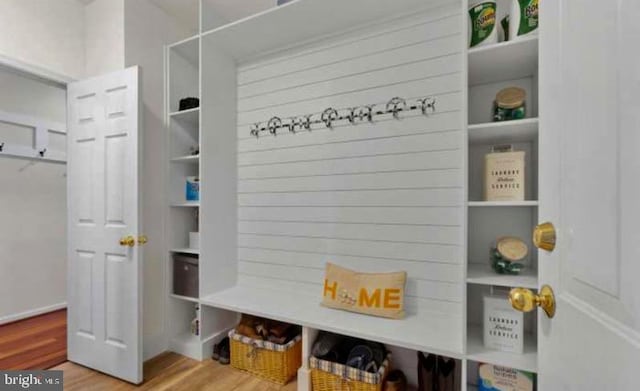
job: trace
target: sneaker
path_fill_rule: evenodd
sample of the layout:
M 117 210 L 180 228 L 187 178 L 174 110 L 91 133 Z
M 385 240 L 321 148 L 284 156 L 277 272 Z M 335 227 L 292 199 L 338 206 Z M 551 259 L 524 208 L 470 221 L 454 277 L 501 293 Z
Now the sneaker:
M 223 365 L 228 365 L 230 362 L 230 342 L 228 337 L 226 337 L 220 342 L 219 347 L 219 357 L 218 361 Z
M 405 375 L 402 371 L 398 370 L 392 370 L 386 377 L 384 391 L 407 391 L 407 379 Z

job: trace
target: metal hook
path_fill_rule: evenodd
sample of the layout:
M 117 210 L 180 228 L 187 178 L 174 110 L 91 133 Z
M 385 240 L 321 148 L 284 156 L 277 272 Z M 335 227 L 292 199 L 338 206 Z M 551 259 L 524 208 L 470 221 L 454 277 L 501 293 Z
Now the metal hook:
M 3 150 L 5 143 L 3 142 L 4 143 L 0 143 L 0 152 L 3 152 Z
M 366 118 L 369 122 L 373 122 L 373 111 L 374 105 L 367 105 L 365 106 L 364 106 L 359 109 L 358 116 L 361 121 L 365 119 Z
M 339 116 L 338 111 L 332 108 L 328 108 L 326 109 L 325 109 L 321 116 L 321 119 L 325 124 L 327 128 L 332 128 L 332 122 L 336 120 Z
M 270 133 L 275 136 L 277 133 L 277 129 L 281 127 L 282 127 L 282 121 L 279 117 L 275 116 L 270 119 L 268 123 L 267 128 L 268 128 Z
M 252 125 L 251 133 L 249 133 L 257 138 L 259 138 L 260 127 L 260 123 L 256 123 Z
M 44 157 L 45 154 L 47 150 L 47 148 L 42 149 L 44 150 L 39 151 L 39 153 L 40 157 Z
M 429 97 L 424 97 L 426 98 L 418 99 L 418 101 L 421 105 L 421 110 L 423 115 L 427 115 L 428 117 L 429 113 L 427 111 L 428 108 L 433 113 L 435 110 L 435 98 Z
M 347 116 L 348 121 L 353 125 L 355 125 L 356 113 L 355 114 L 356 108 L 354 107 L 352 108 L 350 108 L 348 113 Z
M 394 118 L 399 119 L 399 117 L 398 113 L 401 111 L 406 110 L 406 101 L 403 99 L 399 97 L 394 97 L 387 103 L 386 107 L 386 111 L 392 113 Z
M 311 131 L 311 119 L 312 115 L 306 115 L 304 118 L 302 125 L 306 130 Z
M 297 126 L 296 119 L 294 118 L 290 118 L 289 120 L 290 122 L 286 125 L 289 129 L 289 132 L 295 134 L 296 132 L 295 127 Z

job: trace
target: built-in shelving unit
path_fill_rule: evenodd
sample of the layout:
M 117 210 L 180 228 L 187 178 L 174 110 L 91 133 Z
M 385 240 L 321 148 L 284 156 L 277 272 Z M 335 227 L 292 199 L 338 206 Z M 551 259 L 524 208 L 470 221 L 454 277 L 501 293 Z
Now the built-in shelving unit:
M 296 1 L 228 24 L 230 16 L 216 13 L 214 1 L 200 0 L 199 34 L 166 48 L 168 154 L 167 256 L 168 322 L 171 350 L 200 360 L 208 356 L 212 344 L 235 324 L 239 312 L 300 324 L 307 348 L 319 329 L 384 342 L 391 347 L 409 350 L 414 361 L 417 350 L 459 358 L 466 374 L 473 363 L 486 362 L 535 371 L 537 366 L 535 334 L 528 338 L 523 356 L 485 350 L 482 341 L 482 296 L 499 288 L 538 286 L 537 257 L 530 240 L 538 209 L 537 185 L 538 139 L 537 75 L 538 41 L 536 37 L 465 50 L 466 0 L 381 2 L 372 8 L 369 0 Z M 346 140 L 355 145 L 369 137 L 362 127 L 335 130 L 346 138 L 324 143 L 322 130 L 300 135 L 285 134 L 269 140 L 250 138 L 249 125 L 279 115 L 284 117 L 320 111 L 332 105 L 348 107 L 382 99 L 372 85 L 393 96 L 402 95 L 412 99 L 423 94 L 439 94 L 438 106 L 441 111 L 424 123 L 408 116 L 405 121 L 389 122 L 403 137 L 390 137 L 380 129 L 370 129 L 378 139 L 398 144 L 388 160 L 376 163 L 399 189 L 416 171 L 449 171 L 467 161 L 458 182 L 434 190 L 427 185 L 419 196 L 413 194 L 415 182 L 400 190 L 377 189 L 375 181 L 365 182 L 371 171 L 351 181 L 348 177 L 369 164 L 370 155 L 357 156 L 349 166 L 342 164 L 347 156 L 332 156 L 330 148 Z M 421 277 L 409 282 L 411 304 L 403 320 L 387 320 L 320 307 L 320 282 L 310 289 L 308 284 L 320 281 L 322 254 L 333 251 L 354 264 L 364 256 L 350 253 L 358 241 L 385 242 L 416 240 L 415 249 L 440 245 L 423 240 L 436 234 L 445 252 L 457 245 L 461 261 L 424 266 L 418 250 L 399 263 Z M 487 202 L 482 199 L 483 158 L 493 145 L 509 143 L 527 152 L 525 201 Z M 494 239 L 507 234 L 524 238 L 533 249 L 521 276 L 493 274 L 487 258 Z M 379 37 L 401 34 L 403 44 L 424 50 L 417 59 L 410 49 L 388 60 L 386 67 L 405 66 L 415 79 L 405 85 L 401 71 L 382 83 L 386 70 L 365 56 L 378 56 L 378 42 L 371 40 L 360 46 L 357 31 Z M 172 259 L 174 254 L 199 255 L 200 294 L 195 298 L 172 294 Z M 519 121 L 491 122 L 495 92 L 509 85 L 518 85 L 527 91 L 527 117 Z M 367 202 L 375 206 L 394 201 L 393 210 L 379 226 L 362 228 L 376 214 L 361 216 L 363 198 L 349 198 L 352 184 L 369 185 Z M 325 61 L 332 78 L 348 79 L 340 83 L 327 83 L 323 69 L 314 69 L 322 57 L 318 53 L 333 46 L 336 39 L 346 40 L 344 52 L 330 54 L 349 62 L 346 71 L 337 60 Z M 199 176 L 202 190 L 199 203 L 184 200 L 185 177 Z M 451 157 L 441 153 L 430 161 L 422 159 L 439 140 L 448 143 L 445 150 L 467 151 Z M 418 219 L 450 219 L 458 215 L 460 224 L 450 224 L 430 233 L 429 224 Z M 383 255 L 367 248 L 372 267 L 383 271 L 389 268 Z M 179 111 L 179 99 L 190 96 L 201 98 L 200 108 Z M 416 17 L 448 5 L 452 7 L 433 21 L 434 27 Z M 201 336 L 188 333 L 196 304 L 200 306 Z M 201 249 L 188 249 L 188 232 L 200 231 Z M 308 171 L 327 178 L 324 182 L 297 183 Z M 414 222 L 401 236 L 394 226 L 396 218 Z M 308 390 L 308 368 L 303 360 L 299 390 Z M 430 132 L 430 142 L 412 148 L 419 132 Z M 271 284 L 246 272 L 248 268 L 270 274 Z M 334 229 L 353 236 L 339 242 L 326 229 Z M 341 202 L 350 204 L 337 213 L 319 214 Z M 457 139 L 440 133 L 467 126 Z M 307 264 L 302 265 L 286 251 L 304 253 Z M 323 147 L 322 155 L 307 156 L 315 142 Z M 528 333 L 535 333 L 535 319 L 528 316 L 525 327 Z M 445 62 L 447 56 L 458 56 L 460 69 Z M 304 219 L 318 219 L 318 227 L 305 228 Z M 249 223 L 259 222 L 261 231 L 244 231 Z M 404 213 L 408 204 L 422 208 L 420 213 Z M 415 298 L 428 291 L 443 300 Z M 394 172 L 396 159 L 411 168 Z M 297 70 L 296 58 L 310 55 Z M 387 22 L 401 24 L 380 32 Z M 273 236 L 287 236 L 273 246 Z M 388 51 L 406 50 L 395 43 Z M 361 59 L 352 54 L 365 47 Z M 410 149 L 416 156 L 398 156 Z M 252 166 L 252 159 L 260 160 L 261 167 Z M 288 175 L 289 167 L 303 173 Z M 459 92 L 466 79 L 469 90 Z M 475 384 L 464 384 L 462 389 L 474 389 Z M 343 178 L 330 183 L 331 174 Z M 433 160 L 444 165 L 433 170 Z M 308 229 L 301 239 L 298 228 Z M 439 272 L 443 281 L 431 280 Z M 295 78 L 303 71 L 303 83 Z M 292 96 L 283 95 L 299 87 Z M 304 247 L 317 245 L 313 252 Z M 429 43 L 419 40 L 429 35 Z
M 511 287 L 521 287 L 538 290 L 537 252 L 531 240 L 531 235 L 538 218 L 538 138 L 539 130 L 538 107 L 538 36 L 531 36 L 470 49 L 467 56 L 468 76 L 468 124 L 467 129 L 468 151 L 467 254 L 468 258 L 466 274 L 467 290 L 466 364 L 467 380 L 466 390 L 477 390 L 477 367 L 479 363 L 488 363 L 537 373 L 537 330 L 536 317 L 529 314 L 524 314 L 524 325 L 525 333 L 523 354 L 508 353 L 485 348 L 483 341 L 483 296 L 496 294 L 505 295 Z M 525 201 L 483 201 L 484 158 L 493 145 L 512 144 L 515 150 L 525 151 Z M 528 243 L 530 249 L 523 271 L 518 275 L 501 275 L 493 271 L 490 265 L 489 254 L 497 239 L 502 236 L 516 236 Z M 493 105 L 497 91 L 510 86 L 518 86 L 526 91 L 526 117 L 520 120 L 493 122 Z M 499 0 L 496 20 L 500 20 L 509 9 L 507 1 Z

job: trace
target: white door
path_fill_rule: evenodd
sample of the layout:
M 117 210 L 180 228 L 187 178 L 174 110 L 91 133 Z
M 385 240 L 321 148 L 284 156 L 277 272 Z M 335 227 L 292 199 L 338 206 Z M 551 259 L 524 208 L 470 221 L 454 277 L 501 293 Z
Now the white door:
M 634 0 L 553 0 L 541 1 L 540 62 L 540 221 L 551 221 L 557 229 L 557 243 L 554 252 L 539 251 L 542 284 L 549 284 L 555 291 L 557 306 L 555 318 L 549 319 L 539 310 L 539 389 L 543 391 L 568 390 L 640 390 L 640 49 L 640 1 Z
M 133 383 L 142 382 L 142 255 L 138 239 L 140 227 L 139 160 L 139 75 L 137 66 L 125 70 L 73 83 L 68 86 L 68 266 L 68 359 L 72 361 Z

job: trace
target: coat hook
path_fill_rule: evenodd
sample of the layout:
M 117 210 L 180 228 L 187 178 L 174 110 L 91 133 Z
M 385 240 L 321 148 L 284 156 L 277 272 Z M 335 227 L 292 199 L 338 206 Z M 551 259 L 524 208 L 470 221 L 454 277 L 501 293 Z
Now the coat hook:
M 3 142 L 4 143 L 0 143 L 0 152 L 3 152 L 3 150 L 5 143 Z
M 45 148 L 40 151 L 39 152 L 40 157 L 44 157 L 45 154 L 47 150 L 47 148 Z
M 270 119 L 267 126 L 271 134 L 275 136 L 277 134 L 277 130 L 281 127 L 282 127 L 282 121 L 279 117 L 275 116 Z
M 398 113 L 401 111 L 406 110 L 406 101 L 403 99 L 399 97 L 394 97 L 387 103 L 386 107 L 386 111 L 392 113 L 395 119 L 399 119 L 399 117 Z
M 306 115 L 304 120 L 302 124 L 303 124 L 303 126 L 306 130 L 311 131 L 311 119 L 312 115 Z
M 260 123 L 256 123 L 252 125 L 251 133 L 249 133 L 257 138 L 259 138 L 260 127 Z
M 427 98 L 417 99 L 420 104 L 421 110 L 423 115 L 427 115 L 428 117 L 429 113 L 427 112 L 427 108 L 432 114 L 435 110 L 435 98 L 429 97 L 425 97 Z
M 352 108 L 350 108 L 348 113 L 347 116 L 348 121 L 353 125 L 355 125 L 356 113 L 355 115 L 356 108 L 354 107 Z
M 326 127 L 328 128 L 332 128 L 332 122 L 336 120 L 339 116 L 338 111 L 332 108 L 328 108 L 322 113 L 321 118 L 322 122 L 324 122 Z

